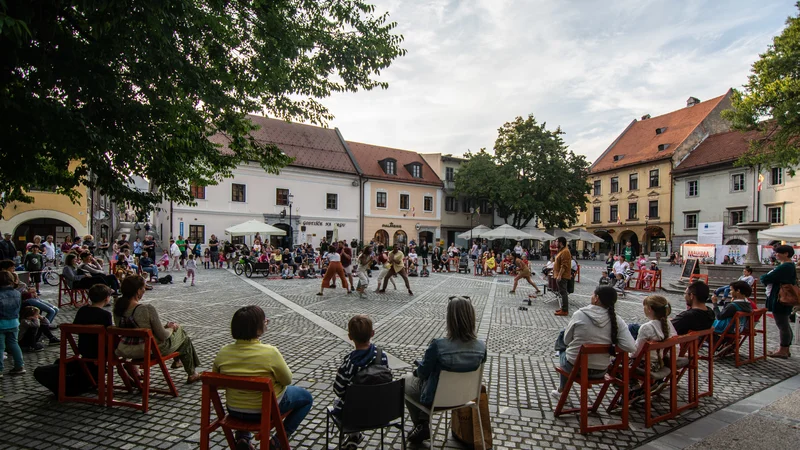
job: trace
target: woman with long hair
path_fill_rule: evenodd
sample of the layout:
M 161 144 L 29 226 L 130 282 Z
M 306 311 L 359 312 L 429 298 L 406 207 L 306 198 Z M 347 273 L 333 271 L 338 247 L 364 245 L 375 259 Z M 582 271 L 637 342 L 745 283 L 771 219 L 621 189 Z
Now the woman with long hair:
M 760 277 L 761 284 L 765 286 L 772 285 L 770 293 L 767 297 L 765 306 L 773 315 L 776 326 L 779 330 L 780 347 L 777 351 L 771 352 L 767 356 L 785 359 L 791 357 L 790 348 L 793 338 L 793 333 L 790 321 L 790 316 L 792 312 L 792 306 L 786 305 L 780 302 L 779 295 L 782 285 L 787 284 L 792 285 L 797 284 L 796 266 L 792 259 L 794 251 L 791 245 L 781 245 L 774 249 L 775 257 L 780 264 L 774 269 Z
M 389 261 L 390 266 L 389 271 L 384 279 L 383 284 L 379 293 L 384 293 L 390 278 L 395 275 L 400 275 L 403 279 L 407 288 L 409 295 L 413 295 L 409 282 L 406 268 L 404 264 L 404 254 L 400 251 L 398 247 L 395 247 L 389 255 Z
M 173 362 L 172 368 L 183 367 L 187 374 L 187 383 L 193 383 L 200 380 L 200 375 L 196 373 L 196 368 L 199 364 L 199 360 L 191 340 L 182 327 L 174 322 L 161 323 L 158 313 L 153 305 L 140 303 L 145 291 L 145 281 L 140 275 L 131 275 L 124 279 L 121 286 L 122 296 L 114 302 L 113 317 L 115 325 L 122 328 L 146 328 L 151 330 L 162 354 L 169 354 L 177 351 L 179 355 L 178 359 Z M 129 338 L 121 341 L 116 351 L 117 356 L 132 359 L 138 359 L 144 356 L 144 342 L 136 338 Z
M 486 343 L 477 338 L 475 311 L 469 297 L 454 296 L 450 298 L 447 308 L 446 325 L 447 337 L 433 339 L 426 350 L 422 362 L 415 361 L 416 367 L 413 374 L 405 376 L 405 395 L 424 405 L 431 405 L 434 399 L 441 371 L 470 372 L 477 370 L 486 360 Z M 407 409 L 415 427 L 409 435 L 408 441 L 417 444 L 430 438 L 429 416 L 412 403 L 406 402 Z
M 104 284 L 114 289 L 114 295 L 119 295 L 117 290 L 118 286 L 118 280 L 112 275 L 108 275 L 100 273 L 91 273 L 87 271 L 79 270 L 78 257 L 75 253 L 67 253 L 65 260 L 65 264 L 62 271 L 62 275 L 66 280 L 67 286 L 71 289 L 87 289 L 96 284 Z M 87 260 L 91 256 L 87 254 Z

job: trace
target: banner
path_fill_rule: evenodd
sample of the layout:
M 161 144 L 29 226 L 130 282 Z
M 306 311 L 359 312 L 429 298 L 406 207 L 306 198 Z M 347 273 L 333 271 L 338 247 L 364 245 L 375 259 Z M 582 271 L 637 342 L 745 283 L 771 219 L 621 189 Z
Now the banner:
M 716 246 L 712 244 L 682 244 L 682 257 L 684 260 L 689 259 L 697 259 L 704 263 L 714 262 L 716 251 Z
M 747 245 L 718 245 L 716 248 L 716 253 L 715 260 L 716 264 L 721 264 L 724 262 L 725 256 L 728 256 L 732 263 L 738 265 L 744 265 L 745 259 L 746 261 Z
M 760 246 L 760 254 L 762 263 L 767 264 L 771 264 L 774 256 L 774 250 L 773 246 Z M 792 258 L 793 262 L 798 263 L 800 260 L 800 246 L 795 245 L 797 246 L 793 246 L 794 254 Z
M 723 222 L 708 222 L 698 224 L 698 236 L 697 240 L 698 244 L 710 244 L 721 245 L 723 237 Z

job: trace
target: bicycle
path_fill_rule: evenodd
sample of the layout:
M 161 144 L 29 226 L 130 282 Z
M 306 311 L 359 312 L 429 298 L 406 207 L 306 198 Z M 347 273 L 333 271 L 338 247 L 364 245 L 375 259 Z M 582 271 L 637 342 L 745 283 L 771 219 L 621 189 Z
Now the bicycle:
M 50 286 L 59 286 L 59 275 L 54 266 L 54 260 L 49 260 L 45 262 L 45 265 L 41 272 L 41 277 L 45 283 Z

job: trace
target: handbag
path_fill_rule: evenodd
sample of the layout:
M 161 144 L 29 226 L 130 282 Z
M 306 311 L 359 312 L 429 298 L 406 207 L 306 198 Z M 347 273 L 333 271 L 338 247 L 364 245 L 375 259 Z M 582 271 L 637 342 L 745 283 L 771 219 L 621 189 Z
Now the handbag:
M 480 424 L 477 415 L 473 408 L 467 407 L 451 411 L 452 436 L 457 440 L 465 444 L 468 448 L 475 449 L 490 449 L 492 446 L 492 431 L 488 405 L 488 397 L 485 385 L 481 385 L 481 393 L 477 403 L 480 410 Z M 481 426 L 483 429 L 484 443 L 481 442 Z
M 793 307 L 800 305 L 800 289 L 797 285 L 783 284 L 780 289 L 778 298 L 779 302 L 787 306 Z

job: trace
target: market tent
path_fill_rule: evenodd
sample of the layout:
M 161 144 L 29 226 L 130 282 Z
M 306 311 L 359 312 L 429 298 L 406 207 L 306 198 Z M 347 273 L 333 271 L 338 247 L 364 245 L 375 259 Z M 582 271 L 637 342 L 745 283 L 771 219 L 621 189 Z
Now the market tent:
M 533 240 L 543 241 L 547 241 L 554 240 L 555 237 L 542 231 L 537 228 L 531 227 L 527 227 L 520 230 L 527 233 L 531 235 Z
M 581 229 L 571 230 L 570 234 L 577 235 L 579 240 L 591 243 L 601 243 L 605 241 L 603 239 L 585 230 Z
M 529 239 L 535 239 L 531 234 L 519 230 L 507 224 L 505 224 L 495 229 L 484 233 L 483 233 L 481 237 L 489 240 L 502 239 L 510 239 L 514 240 Z
M 235 236 L 249 236 L 257 234 L 264 236 L 268 236 L 272 235 L 279 236 L 287 235 L 285 231 L 257 220 L 251 220 L 224 230 L 226 235 Z
M 765 230 L 759 231 L 757 235 L 759 239 L 764 239 L 777 240 L 791 242 L 800 242 L 800 225 L 790 225 L 788 226 L 778 227 Z
M 478 225 L 478 226 L 469 231 L 467 231 L 458 235 L 459 238 L 463 239 L 478 238 L 483 238 L 482 233 L 486 233 L 492 229 L 483 225 Z
M 551 234 L 556 238 L 560 237 L 564 237 L 567 241 L 577 240 L 581 240 L 578 236 L 557 228 L 556 228 L 551 231 Z

